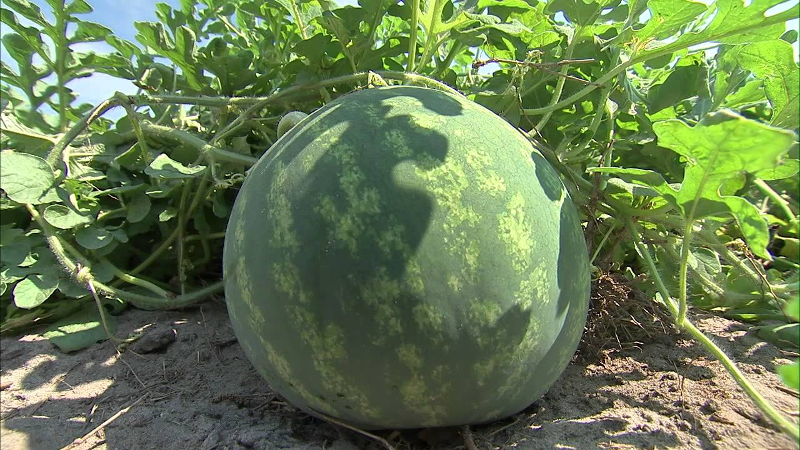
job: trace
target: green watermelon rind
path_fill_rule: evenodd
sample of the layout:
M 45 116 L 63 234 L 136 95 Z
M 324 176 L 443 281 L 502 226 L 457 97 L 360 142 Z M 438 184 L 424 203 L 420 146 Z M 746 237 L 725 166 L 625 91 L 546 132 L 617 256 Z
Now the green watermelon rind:
M 578 214 L 556 172 L 521 133 L 486 108 L 464 98 L 427 88 L 396 86 L 356 91 L 324 106 L 285 134 L 250 171 L 234 205 L 226 234 L 223 266 L 227 303 L 234 330 L 249 359 L 274 390 L 309 413 L 332 417 L 363 429 L 428 427 L 483 423 L 515 414 L 543 395 L 561 374 L 575 352 L 586 318 L 589 294 L 589 265 Z

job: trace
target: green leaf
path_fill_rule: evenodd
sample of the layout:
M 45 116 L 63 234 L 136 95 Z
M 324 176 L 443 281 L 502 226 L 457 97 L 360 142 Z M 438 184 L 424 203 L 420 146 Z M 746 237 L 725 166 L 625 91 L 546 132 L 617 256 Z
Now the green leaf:
M 677 188 L 669 185 L 660 174 L 647 170 L 627 168 L 596 168 L 591 171 L 619 174 L 622 178 L 651 187 L 679 209 L 684 216 L 695 220 L 714 215 L 729 214 L 735 218 L 752 251 L 761 258 L 772 259 L 766 248 L 769 242 L 767 224 L 756 207 L 745 199 L 724 190 L 723 185 L 730 180 L 741 177 L 746 173 L 752 173 L 773 168 L 794 143 L 793 133 L 754 121 L 732 113 L 723 111 L 709 116 L 693 128 L 678 120 L 672 120 L 655 123 L 653 129 L 658 137 L 660 146 L 669 148 L 687 159 L 683 183 Z
M 181 26 L 176 29 L 176 37 L 174 45 L 161 23 L 141 22 L 136 21 L 134 25 L 138 31 L 137 38 L 140 42 L 153 49 L 161 56 L 167 57 L 180 68 L 184 77 L 191 88 L 198 91 L 202 90 L 200 79 L 203 69 L 196 58 L 195 35 L 193 31 L 185 26 Z
M 796 321 L 800 320 L 800 297 L 796 296 L 786 303 L 784 308 L 784 312 L 787 316 Z
M 17 18 L 12 11 L 4 8 L 0 8 L 0 21 L 8 26 L 9 28 L 17 33 L 28 43 L 29 47 L 37 51 L 41 54 L 47 54 L 45 46 L 38 28 L 25 26 L 18 22 Z
M 634 35 L 639 41 L 643 42 L 652 39 L 665 39 L 673 36 L 696 18 L 707 10 L 707 6 L 702 3 L 691 0 L 647 0 L 647 6 L 651 13 L 651 17 L 645 24 L 645 26 L 635 32 Z
M 775 6 L 774 0 L 753 0 L 747 6 L 740 0 L 716 0 L 711 7 L 702 17 L 707 18 L 713 13 L 713 19 L 708 23 L 704 20 L 695 21 L 691 23 L 687 19 L 694 11 L 689 9 L 688 3 L 695 3 L 690 0 L 675 4 L 687 9 L 680 19 L 689 24 L 689 31 L 684 32 L 676 39 L 667 39 L 647 45 L 645 50 L 636 56 L 641 57 L 650 53 L 662 52 L 666 49 L 682 49 L 705 42 L 715 42 L 731 44 L 739 44 L 776 39 L 782 35 L 785 29 L 784 22 L 796 17 L 796 13 L 790 8 L 782 12 L 767 17 L 765 12 Z M 634 32 L 634 36 L 639 42 L 646 43 L 650 37 L 655 36 L 655 32 L 649 31 L 650 36 L 640 36 Z M 648 22 L 669 21 L 669 14 L 663 14 L 658 17 L 652 17 Z M 661 0 L 665 4 L 674 0 Z
M 784 383 L 789 387 L 795 390 L 800 389 L 800 365 L 797 360 L 791 364 L 787 364 L 781 365 L 777 367 L 777 372 L 781 378 Z
M 70 229 L 75 228 L 80 225 L 86 224 L 91 221 L 91 217 L 80 214 L 71 208 L 60 204 L 54 204 L 47 207 L 43 213 L 45 220 L 53 226 L 60 229 Z
M 19 203 L 35 204 L 48 203 L 60 200 L 54 189 L 55 183 L 55 178 L 52 170 L 45 160 L 37 156 L 8 150 L 3 150 L 0 154 L 0 187 L 5 191 L 9 198 Z
M 764 258 L 771 259 L 766 249 L 769 239 L 766 223 L 756 207 L 743 198 L 730 195 L 720 192 L 720 186 L 727 181 L 748 172 L 752 173 L 761 170 L 773 168 L 794 143 L 794 137 L 791 132 L 775 128 L 729 113 L 722 112 L 709 116 L 693 128 L 677 120 L 654 123 L 653 128 L 659 139 L 659 145 L 669 148 L 688 159 L 684 180 L 675 198 L 685 216 L 695 219 L 722 213 L 731 213 L 736 219 L 743 234 L 754 253 Z
M 129 41 L 125 40 L 113 35 L 110 35 L 105 38 L 106 42 L 119 52 L 124 58 L 129 59 L 134 56 L 137 56 L 141 54 L 141 50 L 133 43 Z
M 755 79 L 747 82 L 747 83 L 732 94 L 728 95 L 722 105 L 724 108 L 739 108 L 763 102 L 765 101 L 765 94 L 762 80 Z
M 774 110 L 771 124 L 788 128 L 798 128 L 798 91 L 800 91 L 800 78 L 798 74 L 798 67 L 794 60 L 794 53 L 792 45 L 782 40 L 774 40 L 758 42 L 744 46 L 737 54 L 737 59 L 742 67 L 750 71 L 757 77 L 763 80 L 765 92 Z
M 191 167 L 187 167 L 180 163 L 171 159 L 167 155 L 162 153 L 155 158 L 145 170 L 145 173 L 155 178 L 162 179 L 186 179 L 196 177 L 200 175 L 206 170 L 206 166 L 199 165 Z
M 99 312 L 93 303 L 85 306 L 77 312 L 60 320 L 49 327 L 43 336 L 56 346 L 63 352 L 67 353 L 87 348 L 96 343 L 108 339 L 108 335 L 102 324 Z M 109 328 L 109 332 L 114 333 L 116 329 L 116 318 L 106 312 L 106 322 Z
M 578 25 L 590 25 L 595 22 L 602 8 L 602 2 L 594 1 L 589 2 L 582 0 L 556 0 L 548 3 L 546 11 L 555 12 L 559 11 L 563 12 L 567 19 L 571 22 Z
M 12 141 L 24 145 L 27 151 L 32 152 L 36 152 L 52 146 L 57 141 L 56 137 L 42 133 L 21 123 L 13 114 L 4 112 L 0 114 L 0 131 L 3 131 L 0 135 L 0 142 L 7 142 Z
M 0 261 L 9 265 L 10 266 L 16 266 L 22 263 L 28 256 L 31 250 L 30 244 L 23 240 L 13 242 L 6 242 L 0 243 Z
M 791 177 L 800 172 L 800 162 L 796 159 L 784 159 L 777 166 L 756 171 L 753 175 L 763 180 L 778 180 Z
M 104 41 L 108 35 L 112 34 L 113 32 L 103 25 L 92 22 L 84 21 L 79 21 L 77 24 L 77 28 L 70 39 L 70 43 L 89 42 Z
M 36 5 L 25 0 L 4 0 L 5 5 L 9 7 L 22 16 L 42 27 L 46 28 L 51 27 L 49 22 L 42 13 L 40 8 Z
M 160 213 L 159 214 L 159 221 L 162 222 L 167 222 L 172 219 L 176 217 L 178 212 L 176 208 L 168 207 Z
M 131 223 L 135 223 L 144 219 L 150 211 L 151 203 L 149 196 L 143 193 L 142 193 L 135 196 L 128 205 L 127 210 L 127 221 Z
M 800 323 L 781 324 L 774 324 L 757 327 L 757 333 L 759 337 L 779 347 L 792 349 L 796 349 L 800 348 Z
M 77 230 L 75 237 L 76 241 L 83 247 L 90 250 L 96 250 L 104 247 L 112 242 L 113 235 L 106 229 L 93 225 L 91 225 Z
M 65 11 L 66 13 L 71 15 L 74 14 L 86 14 L 92 12 L 93 8 L 84 0 L 74 0 L 66 6 Z
M 477 4 L 477 10 L 483 10 L 484 8 L 497 7 L 506 8 L 520 12 L 531 10 L 532 6 L 523 0 L 479 0 Z
M 58 287 L 58 277 L 53 274 L 47 273 L 45 274 L 36 274 L 30 275 L 16 285 L 13 291 L 14 303 L 18 308 L 27 309 L 32 309 L 44 303 Z
M 681 101 L 700 94 L 706 82 L 707 69 L 698 65 L 692 65 L 676 67 L 669 75 L 663 84 L 652 87 L 648 93 L 648 100 L 650 104 L 649 112 L 653 114 L 666 108 L 675 105 Z
M 129 240 L 127 234 L 121 229 L 115 229 L 110 232 L 110 233 L 113 237 L 115 239 L 119 242 L 123 243 L 127 243 Z

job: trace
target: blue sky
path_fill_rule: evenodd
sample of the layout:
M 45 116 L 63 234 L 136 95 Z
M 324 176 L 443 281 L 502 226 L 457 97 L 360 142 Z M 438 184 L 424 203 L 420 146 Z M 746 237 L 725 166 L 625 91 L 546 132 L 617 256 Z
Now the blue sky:
M 156 21 L 155 6 L 159 1 L 170 4 L 175 10 L 180 8 L 179 0 L 87 0 L 95 10 L 91 13 L 81 16 L 82 19 L 99 23 L 114 31 L 119 37 L 136 42 L 135 37 L 136 31 L 133 25 L 134 21 Z M 116 91 L 128 93 L 133 93 L 137 90 L 129 81 L 116 79 L 102 74 L 95 74 L 91 77 L 73 81 L 69 85 L 78 95 L 81 101 L 96 104 L 107 98 Z M 74 46 L 75 51 L 95 51 L 99 53 L 104 53 L 110 50 L 109 46 L 103 42 L 81 44 Z M 29 0 L 39 6 L 48 18 L 52 19 L 49 6 L 45 0 Z M 0 58 L 13 67 L 17 67 L 4 49 L 0 54 Z M 339 5 L 355 5 L 358 0 L 336 0 Z M 794 20 L 789 23 L 790 28 L 798 29 L 798 20 Z M 795 43 L 795 53 L 797 53 L 797 43 Z M 2 33 L 6 32 L 5 28 Z

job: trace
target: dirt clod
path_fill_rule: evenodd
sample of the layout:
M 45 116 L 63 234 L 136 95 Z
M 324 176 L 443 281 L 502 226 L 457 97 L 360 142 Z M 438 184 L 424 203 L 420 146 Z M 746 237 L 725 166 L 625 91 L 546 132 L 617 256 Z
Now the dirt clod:
M 151 330 L 148 329 L 143 336 L 136 340 L 129 348 L 134 352 L 144 354 L 158 352 L 163 350 L 168 346 L 176 341 L 177 337 L 177 332 L 174 328 L 158 326 Z

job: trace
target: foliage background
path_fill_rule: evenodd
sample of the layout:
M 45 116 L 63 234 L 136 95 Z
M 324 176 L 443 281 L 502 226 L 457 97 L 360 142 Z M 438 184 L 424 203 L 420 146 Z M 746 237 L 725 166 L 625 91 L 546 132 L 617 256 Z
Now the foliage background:
M 220 256 L 227 216 L 247 168 L 276 141 L 279 119 L 291 109 L 308 112 L 353 89 L 395 81 L 451 87 L 492 110 L 526 133 L 561 174 L 584 219 L 594 270 L 622 275 L 673 314 L 677 327 L 693 335 L 724 361 L 725 356 L 685 318 L 689 306 L 753 322 L 753 331 L 769 341 L 798 351 L 798 102 L 797 29 L 787 30 L 786 21 L 797 23 L 797 2 L 717 0 L 708 4 L 673 0 L 556 0 L 544 3 L 533 0 L 360 0 L 357 5 L 341 7 L 326 0 L 201 0 L 155 5 L 154 20 L 135 22 L 135 42 L 85 18 L 93 9 L 86 0 L 47 0 L 48 15 L 27 0 L 3 0 L 1 9 L 3 62 L 0 66 L 2 172 L 0 208 L 0 331 L 13 332 L 46 322 L 82 328 L 101 302 L 114 313 L 129 305 L 150 309 L 185 307 L 221 290 Z M 78 100 L 71 86 L 97 74 L 133 83 L 139 90 L 89 104 Z M 788 385 L 797 387 L 797 363 L 780 369 Z M 747 381 L 731 366 L 731 373 L 747 391 Z M 111 52 L 90 51 L 95 43 L 107 45 Z M 769 406 L 750 393 L 766 412 Z M 113 328 L 113 315 L 104 324 Z

